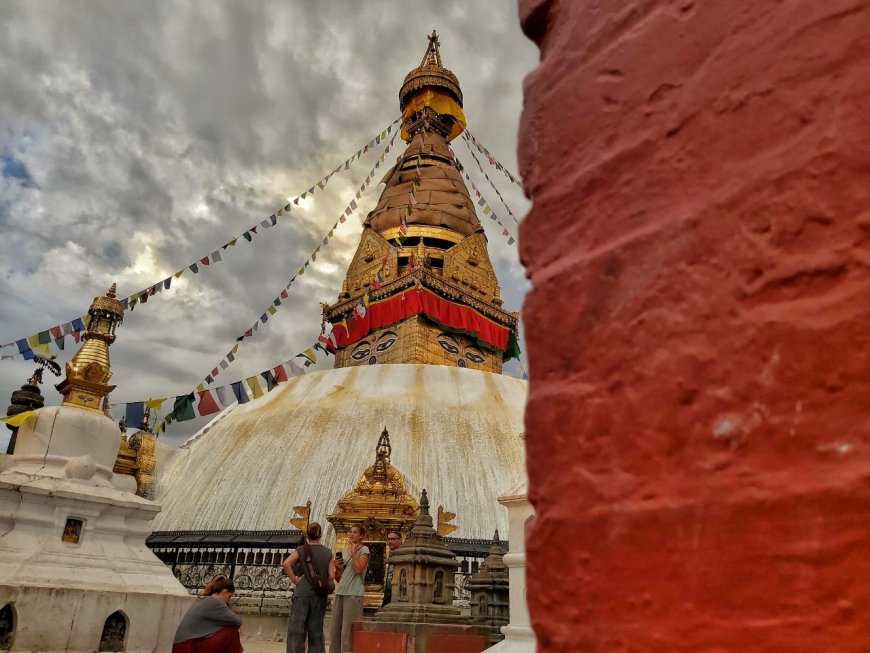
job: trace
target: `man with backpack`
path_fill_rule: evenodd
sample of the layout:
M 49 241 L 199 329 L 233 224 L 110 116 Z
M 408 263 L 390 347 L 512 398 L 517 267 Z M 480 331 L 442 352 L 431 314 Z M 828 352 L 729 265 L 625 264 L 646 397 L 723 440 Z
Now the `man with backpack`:
M 287 556 L 282 565 L 283 571 L 295 585 L 287 634 L 287 653 L 304 653 L 307 637 L 309 653 L 325 653 L 323 627 L 328 595 L 334 590 L 335 562 L 331 550 L 319 543 L 322 535 L 322 529 L 319 523 L 313 522 L 308 526 L 305 542 Z

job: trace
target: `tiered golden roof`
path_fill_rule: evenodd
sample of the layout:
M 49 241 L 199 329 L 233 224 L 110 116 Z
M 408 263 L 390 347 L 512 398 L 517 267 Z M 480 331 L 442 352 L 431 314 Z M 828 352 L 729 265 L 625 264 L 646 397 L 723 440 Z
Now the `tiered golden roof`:
M 66 378 L 55 387 L 64 396 L 63 405 L 77 406 L 102 411 L 102 400 L 116 387 L 108 384 L 112 375 L 109 354 L 109 346 L 116 340 L 115 329 L 123 322 L 124 307 L 116 297 L 116 284 L 113 283 L 106 295 L 95 297 L 88 311 L 90 320 L 86 330 L 82 337 L 83 344 L 75 355 L 66 365 Z

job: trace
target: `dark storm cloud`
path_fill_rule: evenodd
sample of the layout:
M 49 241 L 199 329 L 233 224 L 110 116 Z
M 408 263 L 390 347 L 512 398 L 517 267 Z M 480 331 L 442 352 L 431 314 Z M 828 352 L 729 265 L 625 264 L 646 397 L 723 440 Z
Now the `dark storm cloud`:
M 535 65 L 536 50 L 519 32 L 512 2 L 147 2 L 9 2 L 0 4 L 0 336 L 2 343 L 81 315 L 94 296 L 116 281 L 122 296 L 141 289 L 214 250 L 306 189 L 398 116 L 397 92 L 406 73 L 420 62 L 431 29 L 439 30 L 444 62 L 461 80 L 470 130 L 513 170 L 522 76 Z M 186 392 L 214 367 L 287 283 L 333 223 L 376 160 L 379 150 L 339 175 L 306 206 L 256 238 L 221 251 L 224 262 L 174 280 L 172 290 L 129 313 L 112 350 L 116 402 Z M 218 379 L 224 383 L 255 374 L 309 346 L 320 327 L 320 302 L 334 300 L 359 237 L 359 218 L 353 216 L 291 289 L 289 298 L 256 336 L 242 344 L 237 362 Z M 526 284 L 514 250 L 484 218 L 507 308 L 518 309 Z M 32 365 L 20 361 L 0 363 L 0 401 L 29 376 Z M 517 230 L 482 177 L 463 143 L 453 143 L 457 153 L 506 225 Z M 520 191 L 492 169 L 488 170 L 519 217 L 527 208 Z M 379 180 L 401 150 L 398 141 L 376 174 Z M 373 187 L 361 202 L 362 214 L 372 208 L 378 192 Z M 176 439 L 202 424 L 180 425 L 167 436 Z M 49 384 L 44 391 L 50 404 L 58 400 Z M 62 362 L 76 350 L 69 341 Z

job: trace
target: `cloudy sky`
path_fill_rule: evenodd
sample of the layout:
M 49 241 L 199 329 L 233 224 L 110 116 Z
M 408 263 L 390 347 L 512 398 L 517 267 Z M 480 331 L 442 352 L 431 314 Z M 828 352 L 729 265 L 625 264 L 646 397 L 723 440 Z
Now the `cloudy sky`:
M 405 74 L 419 63 L 432 28 L 439 31 L 443 61 L 461 80 L 469 129 L 513 173 L 523 77 L 536 65 L 537 49 L 520 34 L 513 1 L 443 2 L 262 1 L 238 2 L 28 2 L 11 0 L 0 7 L 0 344 L 21 338 L 84 314 L 92 298 L 116 282 L 121 297 L 161 280 L 216 249 L 310 187 L 399 116 L 397 93 Z M 377 151 L 333 178 L 323 192 L 263 235 L 224 251 L 222 262 L 174 281 L 171 290 L 128 313 L 112 351 L 114 403 L 189 393 L 281 291 L 329 229 L 377 159 Z M 243 342 L 235 363 L 218 377 L 216 386 L 245 378 L 284 361 L 312 344 L 320 328 L 320 301 L 334 301 L 361 231 L 359 216 L 353 216 L 290 290 L 290 297 L 256 336 Z M 518 311 L 526 284 L 516 253 L 489 220 L 484 220 L 507 307 Z M 35 366 L 31 362 L 0 361 L 0 411 Z M 516 229 L 460 140 L 453 147 L 507 226 Z M 486 168 L 519 219 L 528 208 L 521 192 L 493 168 Z M 204 425 L 200 420 L 173 426 L 163 438 L 176 443 Z M 380 189 L 373 186 L 363 198 L 361 216 L 374 207 Z M 48 405 L 60 402 L 52 377 L 43 389 Z M 65 362 L 75 351 L 70 338 L 58 361 Z M 398 140 L 387 160 L 390 165 L 401 151 Z M 505 372 L 520 375 L 514 363 Z

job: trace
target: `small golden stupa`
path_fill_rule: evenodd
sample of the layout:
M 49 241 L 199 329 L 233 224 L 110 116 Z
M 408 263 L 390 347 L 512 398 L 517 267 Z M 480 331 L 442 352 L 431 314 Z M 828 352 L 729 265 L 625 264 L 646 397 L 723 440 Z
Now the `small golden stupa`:
M 110 364 L 109 347 L 116 339 L 115 331 L 123 320 L 124 309 L 122 303 L 116 297 L 116 284 L 113 283 L 106 295 L 95 297 L 87 313 L 91 320 L 82 338 L 83 345 L 71 360 L 66 363 L 66 378 L 55 387 L 64 398 L 62 405 L 82 407 L 98 411 L 103 411 L 103 399 L 116 387 L 108 384 L 112 374 Z
M 336 549 L 342 548 L 348 543 L 347 534 L 352 526 L 361 524 L 366 530 L 365 541 L 385 542 L 387 531 L 395 529 L 402 533 L 408 532 L 415 522 L 418 511 L 417 501 L 407 492 L 404 477 L 389 461 L 392 450 L 388 432 L 385 427 L 377 442 L 374 464 L 367 468 L 358 479 L 353 488 L 338 501 L 336 510 L 326 518 L 334 527 L 336 534 Z

